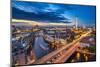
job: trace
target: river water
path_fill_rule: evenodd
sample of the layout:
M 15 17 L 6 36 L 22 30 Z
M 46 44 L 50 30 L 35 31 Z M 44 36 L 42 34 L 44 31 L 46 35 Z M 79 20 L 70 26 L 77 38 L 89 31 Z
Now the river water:
M 37 59 L 38 59 L 51 52 L 52 50 L 49 48 L 47 42 L 46 44 L 42 36 L 38 36 L 40 37 L 36 37 L 35 40 L 34 47 L 33 48 Z
M 84 58 L 83 53 L 80 53 L 80 57 L 77 61 L 76 57 L 76 53 L 78 52 L 76 52 L 71 55 L 73 56 L 69 56 L 71 57 L 65 62 L 68 63 L 69 63 L 73 60 L 75 60 L 75 64 L 76 62 L 90 62 L 88 61 L 92 62 L 90 61 L 96 61 L 96 55 L 92 55 L 88 56 L 88 60 L 86 61 L 85 60 L 85 56 Z

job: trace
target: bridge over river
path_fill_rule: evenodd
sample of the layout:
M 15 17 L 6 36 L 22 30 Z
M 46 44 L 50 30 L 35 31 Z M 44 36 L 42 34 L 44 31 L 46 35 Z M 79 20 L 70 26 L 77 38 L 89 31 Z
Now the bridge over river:
M 54 51 L 53 51 L 39 59 L 33 63 L 32 62 L 28 64 L 38 64 L 51 63 L 62 63 L 66 61 L 76 50 L 79 45 L 80 40 L 85 37 L 92 32 L 90 31 L 92 30 L 89 31 L 82 35 L 81 36 L 80 38 L 76 39 L 72 42 L 67 45 L 64 46 Z
M 56 50 L 52 51 L 48 46 L 49 44 L 45 42 L 43 38 L 44 36 L 43 31 L 39 31 L 39 35 L 38 32 L 36 33 L 35 37 L 34 41 L 35 39 L 33 46 L 34 44 L 33 48 L 33 52 L 36 57 L 36 58 L 32 60 L 27 62 L 28 63 L 19 63 L 19 65 L 25 65 L 34 64 L 38 64 L 53 63 L 64 63 L 67 59 L 68 61 L 68 59 L 76 50 L 79 46 L 80 42 L 81 39 L 85 37 L 92 32 L 91 31 L 91 30 L 82 35 L 78 38 L 74 40 L 72 40 L 74 41 L 68 44 L 64 43 L 64 44 L 65 45 L 60 48 Z M 25 58 L 24 54 L 22 57 L 24 57 L 23 60 L 24 58 L 24 60 L 20 62 L 25 62 Z M 47 39 L 49 39 L 48 37 Z

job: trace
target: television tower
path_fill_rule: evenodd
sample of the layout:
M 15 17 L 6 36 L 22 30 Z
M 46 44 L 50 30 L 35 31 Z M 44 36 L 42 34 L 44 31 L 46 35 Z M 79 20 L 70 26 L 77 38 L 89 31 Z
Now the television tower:
M 76 16 L 75 21 L 75 28 L 78 29 L 78 18 Z

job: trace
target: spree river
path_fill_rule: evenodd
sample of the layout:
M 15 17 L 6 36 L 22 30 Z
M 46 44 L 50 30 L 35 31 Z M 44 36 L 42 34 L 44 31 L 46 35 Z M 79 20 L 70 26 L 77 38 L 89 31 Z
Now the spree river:
M 80 55 L 79 59 L 76 58 L 76 56 L 77 52 L 75 52 L 71 55 L 73 56 L 69 56 L 71 57 L 65 62 L 67 63 L 71 63 L 73 59 L 75 63 L 76 62 L 86 62 L 92 61 L 96 61 L 96 55 L 88 55 L 90 56 L 87 55 L 88 60 L 86 61 L 86 58 L 85 58 L 83 53 L 79 53 Z
M 47 42 L 46 44 L 42 36 L 38 36 L 40 37 L 36 37 L 35 40 L 34 47 L 33 48 L 37 59 L 38 59 L 51 52 L 52 50 L 49 48 Z

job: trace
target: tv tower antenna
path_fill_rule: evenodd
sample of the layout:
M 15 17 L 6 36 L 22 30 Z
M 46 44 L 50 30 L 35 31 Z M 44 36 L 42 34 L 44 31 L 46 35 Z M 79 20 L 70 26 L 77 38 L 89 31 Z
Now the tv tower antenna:
M 78 29 L 78 18 L 76 16 L 75 21 L 75 28 Z

